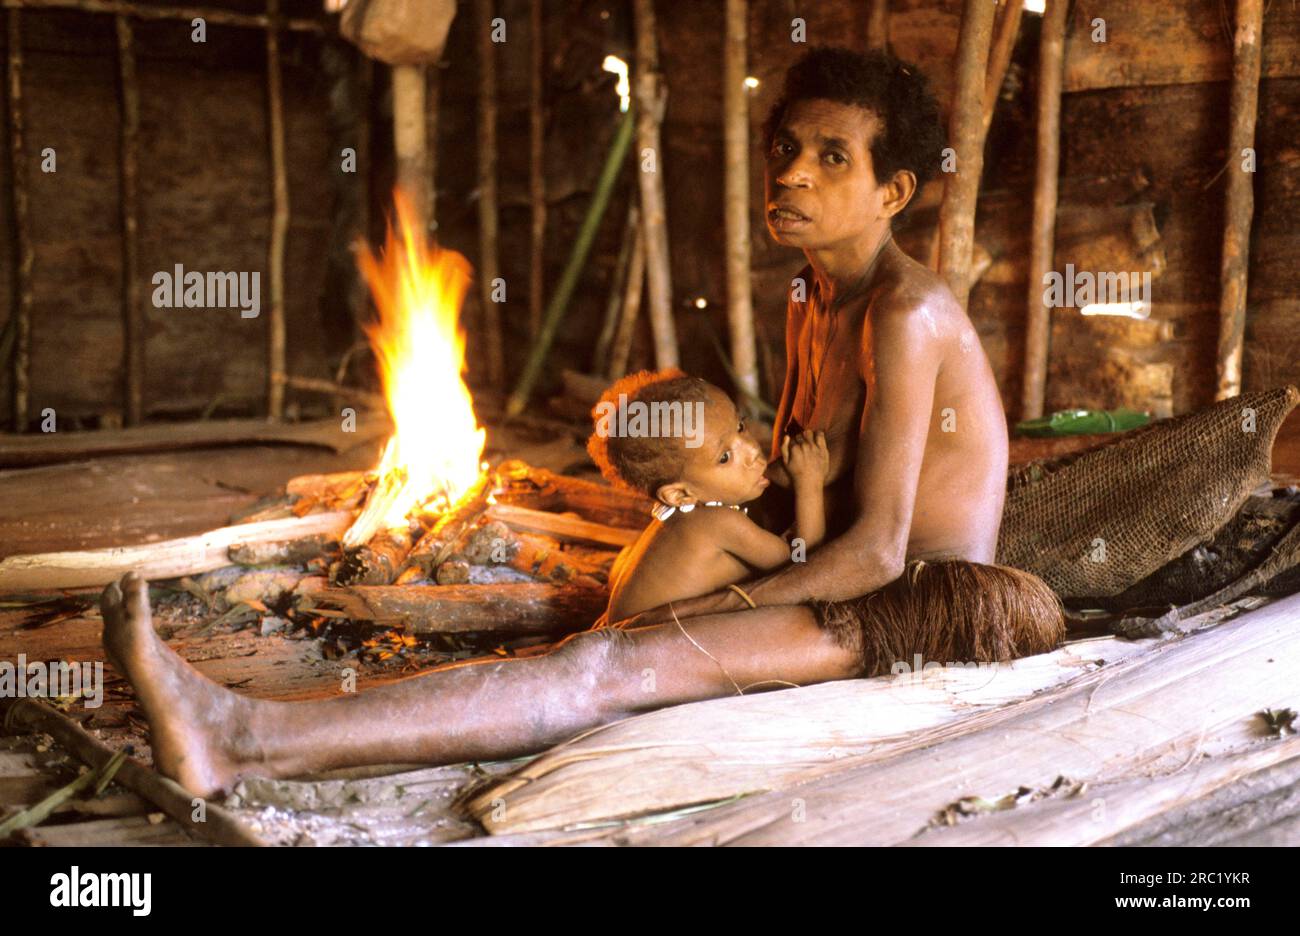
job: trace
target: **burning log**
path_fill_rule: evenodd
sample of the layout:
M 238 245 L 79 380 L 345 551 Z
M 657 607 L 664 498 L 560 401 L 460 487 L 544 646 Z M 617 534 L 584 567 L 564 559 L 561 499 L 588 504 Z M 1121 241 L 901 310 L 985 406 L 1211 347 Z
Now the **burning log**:
M 467 575 L 469 564 L 480 566 L 505 566 L 540 580 L 556 584 L 572 583 L 581 576 L 590 576 L 593 587 L 606 578 L 608 564 L 580 555 L 563 551 L 558 541 L 548 537 L 512 531 L 503 521 L 495 520 L 479 526 L 467 539 L 462 555 L 455 555 L 438 567 L 438 584 L 454 584 L 450 580 L 444 581 L 444 570 L 454 562 L 464 563 Z M 460 571 L 456 569 L 447 571 L 448 579 Z M 607 553 L 612 562 L 613 553 Z
M 488 508 L 486 514 L 490 519 L 502 521 L 514 529 L 529 532 L 546 534 L 560 540 L 621 548 L 637 541 L 640 532 L 592 522 L 576 516 L 557 514 L 506 504 L 496 504 Z
M 575 585 L 524 584 L 428 586 L 368 586 L 324 589 L 302 597 L 301 611 L 402 627 L 411 634 L 483 633 L 556 636 L 585 630 L 603 612 L 608 598 L 605 590 Z
M 403 584 L 419 577 L 431 578 L 438 567 L 455 551 L 457 542 L 482 515 L 487 506 L 492 487 L 490 476 L 483 476 L 466 494 L 458 505 L 438 518 L 433 527 L 423 535 L 410 551 L 400 572 L 398 582 Z
M 555 512 L 572 511 L 591 521 L 619 528 L 641 530 L 647 525 L 653 504 L 649 498 L 633 492 L 593 482 L 561 475 L 512 460 L 498 465 L 497 474 L 502 480 L 513 483 L 506 490 L 498 493 L 498 500 L 503 503 Z
M 339 585 L 388 585 L 395 580 L 411 548 L 411 536 L 409 530 L 398 528 L 384 531 L 374 536 L 365 545 L 346 552 L 342 560 L 332 571 L 332 580 Z
M 269 565 L 289 565 L 304 564 L 338 547 L 337 537 L 321 534 L 291 540 L 265 543 L 241 543 L 228 548 L 228 558 L 235 564 L 246 567 L 253 567 Z

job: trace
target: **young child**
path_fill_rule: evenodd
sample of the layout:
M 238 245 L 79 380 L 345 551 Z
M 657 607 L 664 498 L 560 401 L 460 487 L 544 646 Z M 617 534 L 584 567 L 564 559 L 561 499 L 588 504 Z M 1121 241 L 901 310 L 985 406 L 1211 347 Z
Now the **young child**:
M 672 369 L 632 374 L 609 387 L 592 413 L 597 426 L 587 445 L 591 457 L 610 482 L 643 492 L 657 501 L 653 520 L 636 542 L 621 553 L 611 572 L 611 596 L 604 623 L 615 623 L 665 603 L 709 593 L 792 561 L 792 544 L 752 522 L 742 505 L 757 498 L 770 483 L 765 476 L 767 461 L 729 396 L 707 382 Z M 783 461 L 793 482 L 797 519 L 792 532 L 810 550 L 825 536 L 823 489 L 829 461 L 823 433 L 804 432 L 797 438 L 786 437 L 782 444 Z M 651 409 L 677 416 L 676 432 L 664 432 L 664 426 L 644 418 Z M 641 424 L 625 417 L 628 412 L 641 416 Z

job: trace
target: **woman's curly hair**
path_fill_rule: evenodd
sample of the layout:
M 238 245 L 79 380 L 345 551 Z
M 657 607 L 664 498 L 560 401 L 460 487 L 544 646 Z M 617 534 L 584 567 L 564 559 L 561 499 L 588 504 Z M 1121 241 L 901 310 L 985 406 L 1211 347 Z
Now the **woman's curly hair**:
M 601 413 L 602 407 L 618 407 L 620 394 L 625 394 L 628 403 L 639 402 L 646 404 L 681 402 L 706 402 L 711 384 L 701 378 L 689 376 L 677 369 L 669 368 L 657 371 L 642 371 L 623 377 L 608 388 L 591 412 L 595 428 L 587 443 L 587 451 L 605 478 L 613 484 L 638 491 L 654 498 L 660 486 L 681 480 L 686 458 L 685 447 L 679 438 L 624 435 L 601 430 L 602 422 L 608 422 Z
M 876 178 L 881 184 L 901 170 L 911 171 L 917 179 L 917 191 L 938 172 L 947 142 L 937 103 L 926 78 L 918 68 L 879 49 L 862 53 L 847 48 L 821 46 L 810 48 L 786 73 L 782 94 L 773 105 L 762 127 L 763 148 L 769 152 L 776 132 L 791 105 L 801 100 L 820 99 L 861 107 L 876 115 L 882 125 L 868 145 Z

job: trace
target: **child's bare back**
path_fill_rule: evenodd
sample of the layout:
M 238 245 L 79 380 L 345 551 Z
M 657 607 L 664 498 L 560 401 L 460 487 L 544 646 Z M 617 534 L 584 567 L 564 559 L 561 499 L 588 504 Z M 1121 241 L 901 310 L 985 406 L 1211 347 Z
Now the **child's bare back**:
M 644 491 L 659 502 L 654 519 L 636 542 L 621 554 L 612 571 L 608 622 L 615 623 L 666 603 L 706 594 L 790 562 L 793 550 L 784 538 L 761 528 L 747 516 L 742 505 L 757 498 L 768 485 L 766 460 L 731 400 L 719 388 L 676 371 L 626 377 L 608 390 L 596 408 L 597 426 L 587 448 L 610 481 Z M 796 535 L 811 550 L 824 536 L 822 492 L 828 464 L 824 435 L 807 433 L 783 445 L 784 460 L 796 492 Z M 635 423 L 625 414 L 636 407 L 698 406 L 697 430 L 689 439 L 670 433 L 645 434 L 647 425 L 659 428 L 658 423 Z M 620 420 L 608 419 L 616 399 L 620 408 Z

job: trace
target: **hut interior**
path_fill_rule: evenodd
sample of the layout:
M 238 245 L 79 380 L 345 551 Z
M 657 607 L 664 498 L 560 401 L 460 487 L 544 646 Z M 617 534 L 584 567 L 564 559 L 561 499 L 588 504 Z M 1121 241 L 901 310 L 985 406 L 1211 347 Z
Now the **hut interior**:
M 0 841 L 7 845 L 988 844 L 1145 845 L 1300 844 L 1300 416 L 1300 7 L 1288 0 L 320 0 L 0 0 L 5 112 L 0 181 Z M 673 523 L 662 490 L 609 482 L 587 449 L 603 394 L 626 375 L 676 368 L 722 389 L 772 465 L 794 465 L 782 439 L 816 462 L 817 426 L 792 423 L 789 395 L 808 374 L 792 290 L 821 257 L 772 219 L 772 191 L 830 189 L 831 168 L 778 169 L 763 128 L 795 62 L 824 46 L 854 51 L 853 68 L 891 68 L 890 87 L 927 77 L 946 143 L 880 247 L 940 292 L 966 352 L 984 358 L 1006 422 L 1006 496 L 979 560 L 1031 576 L 1058 600 L 1066 630 L 1051 646 L 953 662 L 911 652 L 851 679 L 766 677 L 746 686 L 674 617 L 653 627 L 716 664 L 731 682 L 554 728 L 532 740 L 451 758 L 379 756 L 235 775 L 207 790 L 158 749 L 157 701 L 109 657 L 105 634 L 127 572 L 144 578 L 154 634 L 196 673 L 248 700 L 304 705 L 389 690 L 435 674 L 542 666 L 594 634 L 642 640 L 610 610 L 613 589 L 646 558 L 644 530 Z M 958 474 L 918 495 L 915 517 L 949 514 L 977 488 Z M 911 462 L 904 437 L 879 442 L 870 479 L 904 475 Z M 947 414 L 939 392 L 918 449 L 942 451 L 945 417 L 965 427 L 967 396 Z M 826 497 L 827 543 L 787 559 L 813 567 L 847 525 Z M 775 540 L 780 512 L 765 494 L 749 519 Z M 749 562 L 732 591 L 752 605 L 763 569 Z M 828 429 L 829 466 L 851 480 Z M 998 426 L 978 451 L 1001 459 Z

